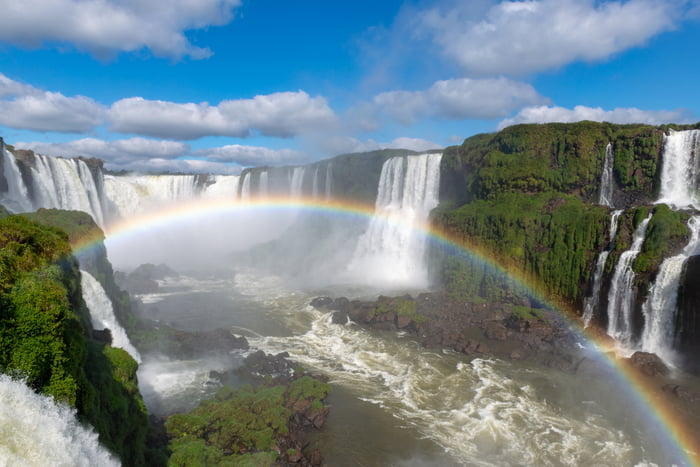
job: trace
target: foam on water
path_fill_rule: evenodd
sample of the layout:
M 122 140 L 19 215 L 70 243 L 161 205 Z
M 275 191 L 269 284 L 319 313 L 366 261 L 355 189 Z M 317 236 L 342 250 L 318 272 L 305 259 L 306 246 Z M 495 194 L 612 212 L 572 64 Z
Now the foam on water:
M 52 398 L 35 393 L 21 381 L 14 380 L 6 375 L 0 375 L 0 466 L 83 466 L 88 467 L 97 466 L 104 467 L 120 465 L 119 461 L 98 443 L 98 436 L 93 429 L 83 426 L 77 419 L 75 410 L 67 406 L 55 403 Z
M 592 465 L 596 464 L 631 465 L 636 461 L 630 441 L 623 432 L 611 425 L 600 413 L 580 413 L 574 416 L 543 400 L 525 378 L 507 376 L 519 372 L 507 362 L 478 359 L 468 362 L 460 356 L 426 350 L 410 339 L 380 337 L 351 323 L 344 325 L 333 324 L 329 315 L 308 307 L 302 311 L 313 318 L 310 331 L 291 337 L 268 337 L 250 340 L 252 345 L 268 352 L 289 351 L 294 359 L 331 377 L 331 382 L 349 389 L 361 399 L 379 406 L 439 445 L 455 457 L 455 462 L 471 465 Z

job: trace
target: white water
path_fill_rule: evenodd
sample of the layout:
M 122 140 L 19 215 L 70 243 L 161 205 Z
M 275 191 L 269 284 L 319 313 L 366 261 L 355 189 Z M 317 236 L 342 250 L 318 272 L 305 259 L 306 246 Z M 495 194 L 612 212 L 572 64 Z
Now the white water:
M 208 182 L 202 193 L 202 197 L 208 199 L 218 199 L 237 200 L 238 198 L 239 184 L 239 176 L 235 175 L 210 175 Z
M 319 182 L 318 175 L 319 169 L 317 165 L 314 169 L 313 177 L 312 182 L 312 196 L 315 200 L 318 196 L 319 188 Z
M 107 198 L 114 205 L 116 217 L 126 217 L 144 212 L 156 208 L 195 198 L 199 193 L 197 185 L 197 176 L 191 175 L 134 175 L 116 176 L 106 175 L 105 180 L 105 190 Z
M 594 272 L 593 284 L 591 296 L 586 298 L 584 305 L 584 311 L 583 315 L 584 327 L 588 327 L 590 322 L 598 308 L 602 284 L 603 273 L 610 249 L 615 240 L 618 226 L 618 219 L 623 210 L 614 210 L 611 215 L 611 222 L 609 230 L 609 243 L 607 248 L 599 254 Z
M 326 166 L 325 189 L 325 197 L 327 200 L 331 198 L 332 194 L 332 162 L 329 162 L 327 166 Z
M 3 171 L 9 190 L 0 197 L 0 203 L 13 212 L 22 212 L 31 211 L 33 208 L 27 189 L 21 176 L 20 170 L 17 166 L 14 156 L 3 147 L 2 153 L 3 163 Z
M 6 375 L 0 375 L 0 466 L 61 466 L 68 467 L 79 466 L 89 467 L 98 466 L 103 467 L 120 465 L 119 461 L 98 443 L 98 435 L 92 429 L 84 427 L 77 419 L 75 410 L 63 405 L 55 403 L 52 398 L 36 394 L 21 381 L 14 380 Z
M 607 334 L 616 339 L 616 341 L 624 347 L 629 347 L 632 342 L 632 314 L 634 310 L 634 301 L 636 290 L 633 284 L 635 276 L 632 265 L 640 251 L 645 238 L 646 229 L 652 216 L 651 214 L 641 222 L 634 231 L 632 244 L 629 249 L 621 254 L 614 272 L 608 297 L 608 307 L 607 312 L 608 322 Z
M 664 137 L 664 146 L 662 158 L 663 164 L 661 176 L 661 182 L 660 197 L 657 203 L 664 203 L 674 206 L 677 210 L 689 206 L 700 210 L 700 203 L 698 177 L 700 173 L 700 130 L 674 131 L 669 129 L 670 133 Z
M 243 201 L 249 201 L 251 197 L 251 173 L 250 171 L 243 174 L 243 180 L 241 184 L 241 190 L 240 199 Z
M 655 281 L 643 306 L 645 325 L 642 336 L 641 347 L 643 351 L 655 353 L 667 363 L 673 365 L 676 357 L 673 347 L 675 334 L 675 325 L 677 297 L 679 285 L 683 268 L 688 258 L 700 252 L 700 216 L 694 216 L 689 221 L 688 225 L 691 231 L 691 239 L 684 249 L 680 254 L 665 259 L 661 265 Z
M 103 203 L 98 188 L 98 184 L 84 161 L 77 159 L 66 159 L 35 155 L 35 167 L 31 168 L 34 190 L 34 198 L 33 207 L 36 209 L 40 207 L 82 211 L 90 214 L 98 225 L 104 225 Z
M 269 190 L 269 176 L 267 170 L 260 172 L 259 179 L 258 195 L 261 197 L 267 197 Z
M 81 270 L 81 286 L 83 294 L 83 298 L 90 312 L 93 328 L 98 330 L 107 329 L 111 330 L 112 340 L 112 346 L 121 348 L 129 353 L 137 362 L 141 363 L 142 359 L 139 353 L 131 343 L 124 329 L 119 323 L 114 314 L 112 302 L 99 282 L 87 271 Z
M 428 280 L 425 264 L 425 250 L 426 238 L 419 228 L 427 221 L 430 211 L 438 205 L 441 154 L 425 154 L 417 156 L 394 157 L 385 161 L 381 172 L 374 215 L 367 230 L 360 238 L 353 257 L 348 267 L 348 273 L 361 275 L 364 281 L 371 283 L 386 283 L 412 285 L 426 285 Z
M 612 150 L 612 146 L 609 142 L 606 147 L 603 170 L 601 176 L 601 185 L 599 197 L 599 204 L 604 205 L 609 207 L 613 207 L 613 172 L 614 158 Z
M 302 196 L 303 182 L 305 171 L 305 167 L 301 166 L 299 167 L 294 167 L 292 173 L 290 184 L 290 198 L 298 198 Z

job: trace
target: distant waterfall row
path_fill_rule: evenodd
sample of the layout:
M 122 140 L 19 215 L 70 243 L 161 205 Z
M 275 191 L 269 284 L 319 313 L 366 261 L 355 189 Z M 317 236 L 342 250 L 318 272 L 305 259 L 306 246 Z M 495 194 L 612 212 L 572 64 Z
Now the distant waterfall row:
M 628 351 L 639 350 L 656 353 L 668 363 L 673 364 L 675 357 L 677 301 L 679 287 L 688 258 L 700 253 L 700 198 L 698 194 L 700 186 L 700 130 L 672 131 L 664 138 L 659 198 L 657 204 L 665 203 L 673 209 L 690 211 L 692 215 L 688 224 L 692 237 L 682 252 L 663 261 L 649 290 L 641 309 L 642 321 L 641 334 L 635 332 L 634 321 L 636 293 L 635 276 L 632 266 L 644 243 L 646 235 L 646 228 L 651 218 L 651 214 L 639 224 L 633 234 L 631 247 L 620 255 L 610 279 L 604 316 L 607 320 L 607 333 L 614 338 L 623 349 Z M 598 257 L 593 275 L 591 294 L 584 302 L 583 320 L 587 326 L 597 313 L 602 313 L 600 298 L 605 267 L 617 230 L 617 223 L 622 211 L 618 210 L 611 213 L 610 244 Z M 612 207 L 613 181 L 612 173 L 613 159 L 612 147 L 607 145 L 600 189 L 599 204 Z
M 289 196 L 293 198 L 308 196 L 316 198 L 329 199 L 333 191 L 333 163 L 329 161 L 306 166 L 256 169 L 245 170 L 242 175 L 113 175 L 104 172 L 100 165 L 80 159 L 64 159 L 23 152 L 18 158 L 3 147 L 1 151 L 2 161 L 0 168 L 0 203 L 13 212 L 27 212 L 42 208 L 53 208 L 84 211 L 90 214 L 99 226 L 104 226 L 114 219 L 145 212 L 152 208 L 197 198 L 239 200 L 244 201 L 265 196 Z

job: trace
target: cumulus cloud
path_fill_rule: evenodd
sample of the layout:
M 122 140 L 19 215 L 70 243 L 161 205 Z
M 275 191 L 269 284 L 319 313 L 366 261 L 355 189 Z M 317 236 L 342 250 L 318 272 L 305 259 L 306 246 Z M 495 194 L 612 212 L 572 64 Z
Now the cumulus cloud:
M 473 75 L 518 75 L 556 68 L 578 60 L 589 61 L 604 60 L 612 55 L 643 44 L 649 39 L 662 32 L 673 28 L 675 22 L 682 14 L 680 6 L 684 2 L 649 0 L 611 1 L 581 0 L 527 0 L 523 1 L 502 1 L 487 7 L 476 8 L 469 2 L 450 2 L 447 7 L 416 12 L 414 20 L 418 30 L 427 35 L 437 44 L 445 55 Z
M 0 41 L 23 46 L 38 46 L 45 43 L 71 44 L 80 50 L 86 50 L 99 55 L 120 52 L 132 52 L 147 48 L 155 55 L 176 58 L 187 56 L 196 59 L 209 57 L 212 53 L 208 48 L 201 48 L 191 43 L 183 32 L 213 25 L 222 25 L 232 21 L 235 9 L 241 4 L 240 0 L 148 0 L 25 0 L 21 2 L 3 2 L 0 18 Z
M 407 149 L 419 152 L 442 148 L 442 145 L 421 138 L 400 137 L 395 139 L 390 142 L 380 142 L 370 139 L 364 141 L 348 136 L 336 136 L 327 138 L 319 142 L 319 147 L 322 152 L 328 155 L 333 156 L 341 154 L 364 152 L 385 149 Z
M 210 161 L 235 163 L 243 166 L 284 165 L 302 164 L 309 161 L 308 156 L 304 153 L 289 149 L 282 149 L 278 150 L 262 147 L 235 145 L 227 145 L 225 146 L 199 150 L 194 152 L 195 155 L 203 157 Z
M 189 151 L 189 145 L 179 142 L 151 140 L 138 137 L 124 140 L 108 141 L 92 138 L 87 138 L 61 143 L 23 142 L 19 142 L 14 145 L 19 148 L 29 149 L 42 154 L 65 157 L 93 157 L 101 159 L 105 162 L 108 168 L 115 169 L 124 169 L 129 168 L 134 164 L 140 164 L 151 159 L 170 160 L 186 155 Z
M 135 172 L 144 172 L 148 173 L 153 172 L 170 172 L 193 173 L 222 174 L 239 174 L 242 167 L 222 163 L 196 159 L 177 160 L 154 158 L 145 160 L 135 161 L 122 168 Z
M 670 111 L 664 110 L 642 110 L 635 108 L 618 108 L 611 110 L 605 110 L 599 107 L 594 108 L 580 105 L 571 109 L 555 106 L 534 106 L 523 109 L 511 118 L 504 119 L 498 126 L 499 130 L 512 125 L 524 123 L 540 123 L 555 122 L 568 123 L 586 120 L 623 124 L 628 123 L 640 123 L 654 125 L 666 123 L 689 123 L 692 117 L 687 111 L 681 110 Z
M 336 117 L 324 97 L 312 97 L 302 90 L 295 92 L 283 92 L 256 96 L 251 99 L 225 100 L 215 106 L 204 103 L 177 103 L 133 97 L 120 100 L 114 103 L 109 110 L 111 129 L 123 133 L 131 133 L 164 138 L 183 139 L 195 139 L 206 136 L 221 136 L 246 137 L 256 131 L 265 136 L 290 137 L 306 132 L 326 128 L 334 124 Z
M 479 119 L 490 119 L 502 117 L 523 106 L 547 102 L 531 85 L 501 77 L 489 79 L 471 79 L 467 78 L 437 81 L 426 91 L 391 91 L 374 96 L 373 103 L 380 112 L 388 114 L 401 123 L 407 125 L 427 117 L 435 117 L 448 120 Z
M 0 124 L 11 128 L 41 131 L 72 132 L 78 133 L 91 130 L 103 122 L 105 114 L 105 108 L 90 98 L 83 96 L 67 97 L 60 93 L 40 90 L 32 86 L 15 81 L 0 73 Z

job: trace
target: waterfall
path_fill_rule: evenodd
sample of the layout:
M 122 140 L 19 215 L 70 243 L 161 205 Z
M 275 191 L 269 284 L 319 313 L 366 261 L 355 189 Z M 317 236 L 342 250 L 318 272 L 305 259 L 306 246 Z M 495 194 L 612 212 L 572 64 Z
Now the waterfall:
M 630 249 L 621 254 L 614 272 L 608 296 L 608 324 L 607 333 L 625 346 L 630 346 L 632 337 L 632 314 L 634 306 L 635 290 L 634 283 L 635 274 L 632 268 L 633 263 L 640 251 L 645 238 L 646 230 L 652 214 L 651 214 L 638 225 L 633 234 L 633 240 Z
M 269 176 L 267 170 L 263 170 L 265 171 L 260 172 L 259 180 L 258 195 L 261 197 L 267 197 L 269 190 Z
M 202 193 L 202 197 L 209 199 L 232 200 L 238 200 L 239 182 L 240 178 L 236 175 L 211 175 L 208 180 L 208 184 Z
M 700 209 L 700 198 L 698 193 L 700 170 L 700 130 L 675 131 L 670 130 L 669 134 L 664 137 L 664 143 L 662 159 L 663 165 L 661 174 L 660 197 L 657 202 L 671 205 L 677 209 L 688 207 Z
M 645 320 L 645 325 L 642 336 L 641 347 L 643 351 L 655 353 L 667 363 L 672 363 L 675 356 L 673 350 L 675 331 L 676 306 L 679 285 L 684 265 L 689 257 L 696 254 L 700 251 L 700 216 L 695 215 L 689 220 L 688 225 L 691 231 L 691 239 L 684 249 L 680 254 L 665 259 L 659 269 L 655 282 L 650 288 L 648 297 L 642 308 Z
M 329 162 L 327 166 L 326 165 L 325 187 L 325 195 L 326 201 L 330 199 L 332 195 L 332 162 Z
M 0 375 L 0 465 L 35 465 L 78 466 L 119 466 L 119 462 L 108 450 L 99 444 L 97 433 L 91 428 L 84 427 L 78 420 L 76 410 L 65 405 L 56 403 L 53 398 L 35 393 L 24 383 L 5 375 Z
M 616 236 L 619 216 L 624 211 L 620 210 L 612 211 L 611 218 L 611 222 L 609 230 L 609 243 L 605 250 L 600 253 L 597 260 L 594 274 L 592 292 L 591 296 L 586 298 L 584 305 L 584 311 L 583 316 L 584 326 L 587 328 L 590 322 L 598 308 L 602 283 L 602 279 L 605 266 L 611 248 L 614 242 Z
M 104 225 L 103 204 L 101 200 L 101 194 L 98 190 L 98 184 L 86 163 L 79 159 L 65 159 L 39 155 L 35 155 L 35 166 L 31 169 L 34 191 L 33 197 L 35 210 L 40 207 L 82 211 L 90 214 L 98 225 Z
M 319 187 L 318 184 L 318 173 L 319 169 L 317 165 L 314 170 L 312 184 L 312 196 L 315 200 L 318 196 Z
M 152 208 L 166 205 L 171 203 L 194 198 L 200 191 L 197 181 L 197 176 L 193 175 L 130 175 L 118 176 L 106 175 L 104 179 L 105 193 L 106 197 L 113 207 L 112 217 L 124 217 L 145 212 Z
M 243 180 L 241 184 L 241 190 L 240 199 L 243 201 L 249 201 L 251 196 L 251 181 L 250 183 L 251 175 L 250 171 L 243 174 Z
M 613 207 L 613 162 L 614 164 L 612 146 L 609 142 L 606 147 L 603 170 L 601 177 L 601 185 L 599 199 L 599 204 L 610 207 Z
M 294 167 L 290 184 L 290 196 L 293 198 L 298 198 L 302 196 L 303 182 L 305 171 L 305 167 L 302 166 L 298 167 Z
M 33 210 L 33 208 L 27 188 L 24 183 L 19 169 L 16 163 L 15 157 L 2 146 L 2 153 L 3 173 L 7 183 L 7 192 L 0 195 L 0 203 L 13 212 L 24 212 Z
M 441 154 L 422 154 L 424 155 L 395 157 L 388 159 L 382 166 L 374 215 L 367 230 L 360 238 L 353 257 L 348 267 L 349 272 L 362 275 L 366 279 L 373 281 L 409 284 L 427 284 L 427 276 L 425 261 L 425 235 L 420 233 L 418 228 L 427 220 L 430 211 L 438 205 Z
M 81 270 L 81 286 L 83 294 L 83 298 L 89 310 L 94 329 L 110 329 L 112 337 L 112 346 L 121 348 L 129 353 L 137 362 L 142 363 L 141 355 L 131 343 L 124 329 L 118 322 L 114 314 L 112 302 L 99 282 L 87 271 Z

